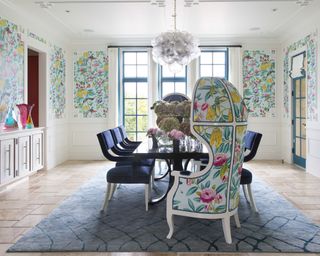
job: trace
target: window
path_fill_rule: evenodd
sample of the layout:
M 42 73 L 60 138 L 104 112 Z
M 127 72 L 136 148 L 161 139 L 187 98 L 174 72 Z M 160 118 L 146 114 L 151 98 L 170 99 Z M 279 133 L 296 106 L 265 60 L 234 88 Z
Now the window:
M 123 51 L 123 58 L 122 97 L 123 110 L 122 113 L 123 119 L 123 123 L 126 129 L 129 138 L 133 140 L 142 140 L 145 136 L 148 126 L 148 55 L 147 51 Z
M 207 76 L 212 77 L 221 77 L 227 79 L 228 79 L 228 50 L 226 49 L 217 49 L 213 50 L 203 50 L 201 51 L 200 60 L 200 77 Z
M 178 93 L 187 94 L 187 67 L 183 68 L 181 72 L 175 74 L 170 71 L 167 66 L 161 66 L 159 67 L 160 73 L 159 79 L 160 81 L 160 97 L 162 98 L 166 95 L 170 93 Z

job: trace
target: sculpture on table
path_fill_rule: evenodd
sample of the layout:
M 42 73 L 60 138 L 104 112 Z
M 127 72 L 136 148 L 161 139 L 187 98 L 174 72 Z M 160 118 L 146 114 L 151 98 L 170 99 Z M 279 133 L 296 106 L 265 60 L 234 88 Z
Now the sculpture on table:
M 34 126 L 31 115 L 32 110 L 35 104 L 30 105 L 28 104 L 17 104 L 17 106 L 19 110 L 20 116 L 20 121 L 23 129 L 24 128 L 30 129 L 34 127 Z
M 9 107 L 9 108 L 5 121 L 3 129 L 13 129 L 18 128 L 18 124 L 17 123 L 15 114 L 13 110 L 13 107 Z

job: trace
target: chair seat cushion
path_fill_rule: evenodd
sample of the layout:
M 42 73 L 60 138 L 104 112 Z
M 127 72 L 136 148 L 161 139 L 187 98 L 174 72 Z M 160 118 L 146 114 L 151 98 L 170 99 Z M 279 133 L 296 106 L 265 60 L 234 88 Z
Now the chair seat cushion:
M 107 176 L 106 178 L 108 183 L 120 183 L 124 184 L 137 183 L 149 184 L 150 180 L 150 176 L 152 172 L 153 167 L 149 166 L 119 166 L 117 167 L 112 168 L 107 172 Z
M 244 168 L 242 168 L 240 183 L 241 184 L 251 184 L 252 182 L 252 173 L 248 170 Z
M 153 167 L 155 163 L 155 159 L 146 159 L 142 160 L 135 164 L 139 164 L 139 166 L 143 165 L 144 166 L 151 166 Z M 133 165 L 133 161 L 129 160 L 124 160 L 126 161 L 120 161 L 116 163 L 116 166 L 124 166 Z

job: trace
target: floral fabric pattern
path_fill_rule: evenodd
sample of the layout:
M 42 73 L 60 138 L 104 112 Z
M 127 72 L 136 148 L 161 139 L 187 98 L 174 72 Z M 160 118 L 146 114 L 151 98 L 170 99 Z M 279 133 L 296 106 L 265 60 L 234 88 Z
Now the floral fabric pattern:
M 50 82 L 49 99 L 50 107 L 55 118 L 59 119 L 64 117 L 64 112 L 66 104 L 66 94 L 65 77 L 65 73 L 66 65 L 64 53 L 62 49 L 56 46 L 53 46 L 50 56 Z
M 0 108 L 5 109 L 12 107 L 16 104 L 23 103 L 24 99 L 24 47 L 23 43 L 21 39 L 21 35 L 17 26 L 7 20 L 0 18 Z
M 250 116 L 255 117 L 263 117 L 274 116 L 275 100 L 275 51 L 273 50 L 268 51 L 256 50 L 254 51 L 250 50 L 246 50 L 243 54 L 243 93 L 244 101 L 247 107 Z
M 306 46 L 307 66 L 307 72 L 306 76 L 307 80 L 307 117 L 309 120 L 318 121 L 318 106 L 317 97 L 318 93 L 317 88 L 317 60 L 316 55 L 317 43 L 316 39 L 318 34 L 315 32 L 296 42 L 288 46 L 284 51 L 284 82 L 283 91 L 284 117 L 287 118 L 289 117 L 289 107 L 290 91 L 289 87 L 290 80 L 289 73 L 291 64 L 291 60 L 289 60 L 289 56 L 294 52 Z
M 242 165 L 244 157 L 244 151 L 245 143 L 244 139 L 246 130 L 246 126 L 240 125 L 242 126 L 236 126 L 236 128 L 234 154 L 232 172 L 231 176 L 230 191 L 230 196 L 229 211 L 233 210 L 238 207 L 239 202 L 240 198 L 240 190 L 239 192 L 240 185 L 240 181 L 242 169 Z
M 74 53 L 74 104 L 75 110 L 74 117 L 81 117 L 88 118 L 90 117 L 103 118 L 107 117 L 108 109 L 108 59 L 106 53 L 103 51 L 88 51 L 81 53 Z
M 231 163 L 232 149 L 233 127 L 231 126 L 220 127 L 206 126 L 200 126 L 198 125 L 193 128 L 210 146 L 214 154 L 214 160 L 212 165 L 209 170 L 204 175 L 197 178 L 180 178 L 179 182 L 179 186 L 173 198 L 173 209 L 187 211 L 210 214 L 211 213 L 222 213 L 226 212 L 227 206 L 227 191 L 230 169 Z
M 229 99 L 226 95 L 228 95 L 227 88 L 233 101 L 233 106 L 235 111 L 236 117 L 236 121 L 246 120 L 247 116 L 247 111 L 242 99 L 237 90 L 229 82 L 224 79 L 218 78 L 204 77 L 198 81 L 198 88 L 194 99 L 193 108 L 193 122 L 232 122 L 234 117 L 232 111 L 231 103 Z

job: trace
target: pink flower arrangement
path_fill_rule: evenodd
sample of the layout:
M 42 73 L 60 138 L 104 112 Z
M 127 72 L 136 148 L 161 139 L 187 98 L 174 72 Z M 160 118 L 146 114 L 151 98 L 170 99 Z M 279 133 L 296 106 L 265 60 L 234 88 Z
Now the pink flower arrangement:
M 221 166 L 226 163 L 226 162 L 228 158 L 227 159 L 227 154 L 223 153 L 217 153 L 216 155 L 215 153 L 213 165 L 216 166 Z
M 169 138 L 179 140 L 184 138 L 185 134 L 182 132 L 178 130 L 174 129 L 172 130 L 168 133 L 168 136 Z
M 148 137 L 149 136 L 152 135 L 156 135 L 159 129 L 157 128 L 149 128 L 147 132 Z

